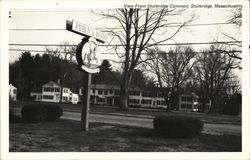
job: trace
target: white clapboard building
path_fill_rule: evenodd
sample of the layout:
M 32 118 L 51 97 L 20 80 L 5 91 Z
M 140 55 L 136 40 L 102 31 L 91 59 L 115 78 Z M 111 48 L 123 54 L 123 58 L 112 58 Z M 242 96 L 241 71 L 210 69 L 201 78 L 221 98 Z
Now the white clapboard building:
M 51 102 L 59 103 L 61 98 L 63 99 L 62 100 L 63 103 L 70 103 L 77 104 L 78 102 L 78 94 L 74 93 L 69 89 L 71 88 L 66 87 L 62 87 L 62 92 L 61 91 L 61 85 L 53 81 L 51 81 L 43 85 L 42 86 L 42 92 L 31 92 L 30 95 L 33 99 L 34 101 Z M 61 93 L 62 93 L 62 97 L 61 97 Z
M 17 100 L 17 88 L 11 84 L 9 84 L 9 94 L 10 100 L 15 101 Z
M 167 108 L 164 97 L 163 96 L 160 92 L 154 91 L 148 91 L 141 89 L 137 87 L 131 87 L 129 91 L 129 100 L 128 102 L 130 106 L 138 107 L 153 108 Z M 101 105 L 114 106 L 118 106 L 120 102 L 120 86 L 115 85 L 99 84 L 93 84 L 92 86 L 91 84 L 90 95 L 90 103 L 92 104 Z M 83 88 L 79 88 L 79 96 L 82 97 L 83 95 Z M 81 102 L 81 97 L 80 100 Z

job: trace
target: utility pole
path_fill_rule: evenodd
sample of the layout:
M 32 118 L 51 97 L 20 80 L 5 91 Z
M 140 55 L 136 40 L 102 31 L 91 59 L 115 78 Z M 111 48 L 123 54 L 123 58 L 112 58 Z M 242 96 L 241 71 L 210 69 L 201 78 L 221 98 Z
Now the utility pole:
M 91 74 L 85 71 L 82 72 L 84 72 L 83 89 L 82 91 L 83 95 L 82 103 L 81 116 L 81 129 L 85 131 L 88 131 L 89 127 L 89 116 L 90 100 L 90 94 L 91 78 Z
M 84 76 L 83 83 L 83 92 L 81 116 L 81 130 L 88 131 L 89 127 L 89 118 L 90 98 L 91 76 L 92 73 L 96 73 L 99 72 L 99 68 L 100 62 L 99 60 L 100 56 L 96 49 L 97 49 L 98 45 L 97 46 L 97 41 L 103 43 L 107 41 L 107 35 L 91 27 L 73 20 L 71 21 L 73 22 L 67 21 L 66 22 L 66 30 L 70 31 L 77 34 L 84 36 L 82 40 L 78 45 L 76 49 L 76 58 L 78 65 L 79 69 L 83 72 Z

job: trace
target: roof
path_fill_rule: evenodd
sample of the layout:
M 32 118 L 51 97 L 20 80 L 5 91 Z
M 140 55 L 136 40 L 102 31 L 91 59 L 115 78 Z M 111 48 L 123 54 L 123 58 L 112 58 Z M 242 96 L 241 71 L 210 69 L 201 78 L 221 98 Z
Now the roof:
M 47 86 L 52 87 L 60 87 L 60 84 L 57 83 L 53 81 L 50 81 L 41 86 L 44 87 L 49 87 Z
M 198 98 L 199 96 L 193 92 L 185 92 L 180 95 L 190 95 L 194 97 Z
M 93 89 L 118 89 L 116 90 L 120 89 L 120 86 L 116 85 L 112 85 L 102 84 L 92 84 L 91 87 Z
M 44 87 L 61 87 L 61 84 L 53 81 L 50 81 L 48 82 L 41 86 Z M 70 89 L 70 88 L 65 85 L 63 85 L 63 88 Z
M 10 89 L 11 88 L 15 88 L 16 90 L 16 87 L 11 84 L 9 84 Z

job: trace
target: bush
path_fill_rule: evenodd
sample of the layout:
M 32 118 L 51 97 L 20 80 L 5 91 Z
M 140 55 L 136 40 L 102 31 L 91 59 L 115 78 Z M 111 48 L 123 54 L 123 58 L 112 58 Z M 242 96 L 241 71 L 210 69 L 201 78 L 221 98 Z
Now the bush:
M 18 123 L 22 122 L 22 120 L 20 116 L 16 114 L 15 113 L 13 109 L 9 108 L 9 123 Z
M 46 108 L 42 105 L 41 105 L 35 104 L 37 105 L 27 105 L 23 106 L 22 111 L 21 109 L 22 118 L 24 122 L 28 122 L 32 123 L 41 122 L 45 121 L 47 117 L 47 112 Z
M 179 116 L 161 116 L 154 118 L 153 123 L 155 131 L 159 134 L 165 137 L 172 138 L 189 138 L 197 136 L 202 130 L 203 126 L 203 122 L 200 120 L 196 118 L 191 117 Z
M 58 119 L 62 116 L 63 112 L 62 108 L 60 106 L 54 105 L 44 105 L 45 109 L 46 107 L 47 113 L 47 119 L 45 120 L 49 121 L 53 121 Z
M 59 118 L 62 114 L 63 113 L 62 108 L 56 105 L 42 104 L 30 104 L 32 105 L 27 105 L 23 106 L 21 113 L 22 113 L 22 117 L 24 122 L 28 122 L 32 123 L 48 121 L 53 121 Z

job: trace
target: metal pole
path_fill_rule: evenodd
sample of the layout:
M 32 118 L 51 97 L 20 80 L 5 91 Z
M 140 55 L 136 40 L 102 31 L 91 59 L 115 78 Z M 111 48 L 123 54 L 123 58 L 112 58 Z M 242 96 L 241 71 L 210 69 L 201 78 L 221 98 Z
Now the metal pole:
M 83 95 L 82 104 L 81 121 L 81 130 L 88 131 L 89 127 L 89 113 L 90 97 L 90 92 L 91 78 L 91 74 L 85 71 L 84 72 L 83 89 Z

